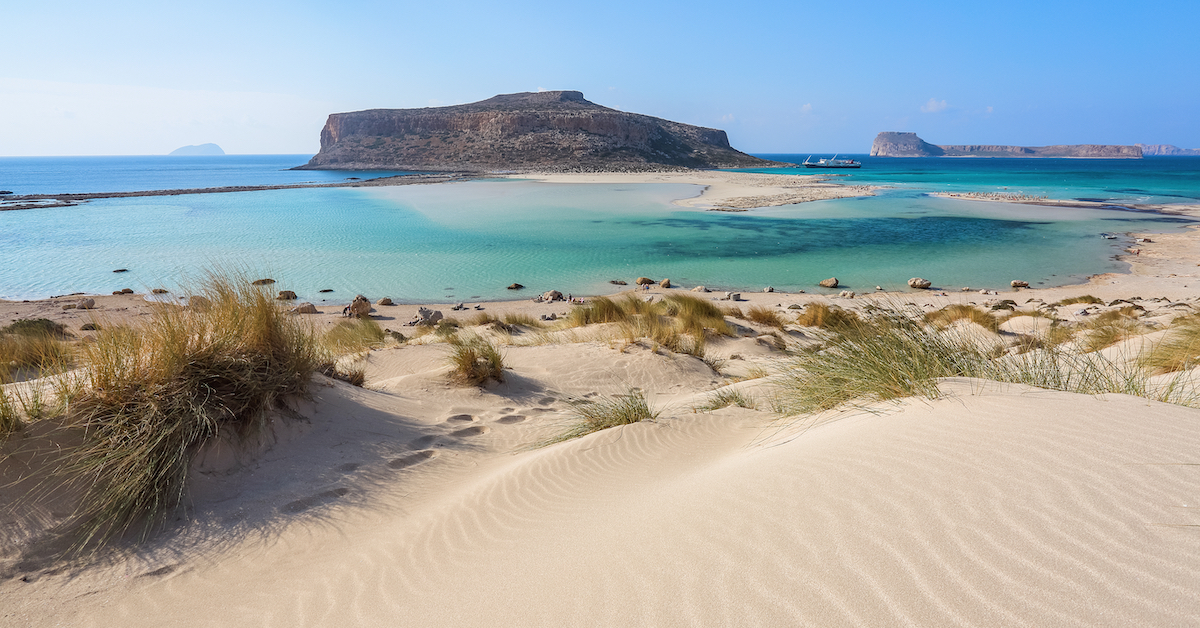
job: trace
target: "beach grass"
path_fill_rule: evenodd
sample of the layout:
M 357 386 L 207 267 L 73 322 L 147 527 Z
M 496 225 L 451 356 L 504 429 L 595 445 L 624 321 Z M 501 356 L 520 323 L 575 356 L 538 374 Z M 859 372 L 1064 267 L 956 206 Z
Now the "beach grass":
M 285 399 L 306 393 L 311 374 L 328 360 L 318 335 L 308 326 L 284 311 L 269 292 L 240 279 L 213 275 L 205 283 L 201 292 L 213 305 L 202 311 L 163 305 L 155 309 L 148 323 L 138 328 L 113 327 L 99 332 L 95 342 L 81 346 L 82 376 L 67 418 L 69 427 L 81 431 L 84 442 L 66 453 L 58 475 L 85 484 L 86 495 L 74 519 L 80 524 L 79 546 L 106 541 L 140 525 L 143 536 L 182 499 L 191 458 L 203 444 L 223 435 L 250 439 L 265 432 L 271 411 L 284 406 Z
M 323 341 L 327 348 L 334 354 L 344 354 L 357 353 L 382 346 L 388 334 L 375 321 L 368 318 L 356 318 L 349 320 L 342 321 L 324 334 Z
M 981 326 L 990 331 L 996 332 L 1000 324 L 996 317 L 973 306 L 964 304 L 952 304 L 934 312 L 930 312 L 925 315 L 925 321 L 943 328 L 957 321 L 964 320 Z
M 712 411 L 731 406 L 735 406 L 750 409 L 758 409 L 758 404 L 755 398 L 741 390 L 727 388 L 723 388 L 716 391 L 702 404 L 692 409 L 697 412 Z
M 861 327 L 862 323 L 857 314 L 836 306 L 832 306 L 819 302 L 813 302 L 806 305 L 804 309 L 797 317 L 796 324 L 807 327 L 813 327 L 835 331 L 844 331 Z
M 630 388 L 626 392 L 596 401 L 584 399 L 571 400 L 571 413 L 570 426 L 561 433 L 539 444 L 548 445 L 569 440 L 614 427 L 656 419 L 662 412 L 651 407 L 644 394 L 640 389 Z
M 503 315 L 503 320 L 506 324 L 513 325 L 519 325 L 534 328 L 538 328 L 542 326 L 541 322 L 529 314 L 514 312 L 510 312 Z
M 63 326 L 47 319 L 22 319 L 0 329 L 0 384 L 8 383 L 26 375 L 31 378 L 66 369 L 73 360 L 73 352 L 70 346 L 63 341 L 68 337 Z
M 464 333 L 451 336 L 447 341 L 451 349 L 448 360 L 451 367 L 450 378 L 461 385 L 479 386 L 490 380 L 500 382 L 504 381 L 503 367 L 504 369 L 503 357 L 499 349 L 484 337 L 473 334 Z
M 1072 297 L 1064 299 L 1052 304 L 1054 306 L 1061 306 L 1077 304 L 1103 304 L 1104 301 L 1092 295 L 1083 295 L 1076 297 Z
M 760 306 L 752 306 L 746 311 L 747 320 L 759 324 L 777 328 L 783 329 L 785 322 L 778 312 L 771 308 Z
M 1154 347 L 1143 359 L 1142 364 L 1154 374 L 1159 375 L 1168 373 L 1185 371 L 1200 365 L 1200 315 L 1190 315 L 1176 320 L 1163 340 Z

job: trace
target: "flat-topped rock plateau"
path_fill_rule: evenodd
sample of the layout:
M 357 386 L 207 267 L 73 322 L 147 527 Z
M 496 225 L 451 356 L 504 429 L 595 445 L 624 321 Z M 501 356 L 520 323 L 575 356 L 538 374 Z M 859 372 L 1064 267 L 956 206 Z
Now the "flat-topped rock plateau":
M 869 155 L 881 157 L 998 157 L 1036 158 L 1041 157 L 1073 158 L 1140 159 L 1143 155 L 1142 149 L 1138 146 L 1084 144 L 1080 145 L 1057 145 L 1037 147 L 1029 147 L 1002 145 L 935 145 L 927 143 L 912 132 L 881 132 L 875 138 Z

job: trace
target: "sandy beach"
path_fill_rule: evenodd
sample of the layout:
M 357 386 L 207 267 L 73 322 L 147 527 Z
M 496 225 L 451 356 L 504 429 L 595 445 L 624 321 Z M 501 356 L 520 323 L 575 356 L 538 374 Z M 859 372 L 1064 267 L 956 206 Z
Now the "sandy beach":
M 18 504 L 24 485 L 10 483 L 32 464 L 18 446 L 42 433 L 33 425 L 0 448 L 0 626 L 428 625 L 469 626 L 753 625 L 776 626 L 1188 626 L 1200 620 L 1200 506 L 1197 502 L 1200 409 L 1123 394 L 1087 395 L 970 378 L 944 378 L 940 397 L 864 403 L 820 413 L 782 418 L 770 406 L 791 352 L 819 345 L 821 331 L 791 323 L 777 328 L 730 314 L 735 334 L 710 340 L 703 360 L 642 339 L 628 342 L 611 324 L 522 326 L 501 334 L 485 324 L 474 329 L 499 343 L 506 367 L 504 382 L 464 387 L 448 380 L 447 346 L 434 335 L 388 344 L 355 357 L 367 376 L 364 388 L 316 374 L 311 398 L 274 418 L 268 438 L 209 446 L 190 468 L 188 497 L 177 518 L 147 543 L 123 542 L 97 562 L 83 566 L 52 560 L 37 544 L 69 514 L 58 503 Z M 1174 320 L 1199 309 L 1200 236 L 1195 228 L 1171 234 L 1133 234 L 1150 240 L 1123 257 L 1131 272 L 1093 276 L 1087 284 L 991 293 L 933 282 L 931 289 L 846 295 L 763 292 L 757 285 L 718 305 L 772 310 L 789 321 L 808 303 L 829 304 L 866 314 L 873 307 L 913 307 L 929 312 L 959 303 L 985 310 L 1011 299 L 1019 315 L 989 334 L 1005 344 L 1036 334 L 1044 305 L 1090 294 L 1103 303 L 1059 306 L 1052 315 L 1067 326 L 1128 305 L 1136 306 L 1149 338 L 1161 338 Z M 702 195 L 676 203 L 699 209 L 741 209 L 872 193 L 807 177 L 704 172 L 624 175 L 519 175 L 554 182 L 673 182 L 706 185 Z M 65 309 L 83 295 L 24 302 L 0 301 L 0 323 L 48 317 L 80 339 L 96 334 L 81 327 L 135 324 L 151 318 L 155 305 L 131 294 L 94 296 L 94 310 Z M 617 396 L 640 389 L 659 417 L 539 448 L 563 428 L 580 400 Z M 521 300 L 465 304 L 423 303 L 470 328 L 473 316 L 564 317 L 572 305 Z M 381 327 L 411 337 L 418 304 L 375 305 L 371 316 Z M 337 327 L 349 298 L 339 294 L 301 317 L 321 331 Z M 658 301 L 677 293 L 720 300 L 689 285 L 631 291 L 636 276 L 612 290 Z M 706 409 L 717 390 L 757 399 L 755 406 Z M 1141 346 L 1135 337 L 1106 349 L 1115 355 Z

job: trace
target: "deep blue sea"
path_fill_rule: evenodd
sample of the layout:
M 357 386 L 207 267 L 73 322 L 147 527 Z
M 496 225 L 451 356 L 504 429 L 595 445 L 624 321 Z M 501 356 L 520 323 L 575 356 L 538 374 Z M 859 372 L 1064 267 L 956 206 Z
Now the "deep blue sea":
M 307 189 L 96 200 L 71 208 L 0 211 L 0 298 L 25 299 L 77 292 L 106 293 L 119 288 L 183 290 L 211 267 L 234 268 L 278 279 L 277 288 L 295 290 L 303 299 L 343 301 L 358 293 L 409 303 L 514 298 L 504 287 L 516 281 L 529 287 L 524 296 L 550 289 L 579 294 L 611 293 L 610 279 L 669 278 L 678 285 L 743 290 L 816 290 L 817 281 L 834 275 L 852 289 L 904 289 L 907 278 L 920 275 L 943 287 L 1003 288 L 1016 277 L 1044 287 L 1084 281 L 1088 275 L 1126 270 L 1115 257 L 1129 242 L 1100 238 L 1099 233 L 1163 232 L 1194 223 L 1180 218 L 1118 209 L 1128 203 L 1200 203 L 1200 158 L 1148 158 L 1143 160 L 881 159 L 857 156 L 865 165 L 838 180 L 890 186 L 874 197 L 826 201 L 732 213 L 698 211 L 671 205 L 671 200 L 699 195 L 700 186 L 678 184 L 568 185 L 515 180 L 485 180 L 448 184 L 371 188 Z M 0 158 L 0 189 L 20 193 L 87 192 L 328 181 L 388 173 L 288 171 L 309 156 L 172 157 Z M 1072 209 L 978 202 L 927 196 L 930 191 L 1001 191 L 1106 201 L 1115 209 Z M 807 155 L 763 157 L 801 162 Z M 772 170 L 776 173 L 814 174 L 818 170 Z

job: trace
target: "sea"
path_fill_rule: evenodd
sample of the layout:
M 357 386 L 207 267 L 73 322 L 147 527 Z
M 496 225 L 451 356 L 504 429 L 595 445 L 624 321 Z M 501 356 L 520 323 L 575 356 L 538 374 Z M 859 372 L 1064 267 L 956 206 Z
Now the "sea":
M 1191 219 L 1130 208 L 1141 203 L 1200 204 L 1200 158 L 1158 157 L 1139 160 L 881 158 L 841 154 L 862 161 L 861 170 L 821 172 L 842 183 L 886 186 L 876 196 L 824 201 L 730 213 L 681 208 L 670 201 L 700 195 L 701 186 L 682 184 L 559 184 L 507 179 L 390 187 L 304 189 L 91 200 L 72 207 L 0 211 L 0 298 L 14 300 L 69 294 L 162 288 L 184 296 L 214 270 L 276 279 L 275 288 L 295 291 L 303 300 L 343 302 L 358 294 L 405 303 L 437 303 L 524 298 L 552 289 L 577 295 L 607 294 L 620 289 L 608 282 L 645 276 L 686 287 L 704 285 L 714 290 L 823 292 L 817 282 L 836 275 L 845 290 L 905 289 L 908 278 L 920 276 L 945 289 L 1005 288 L 1013 278 L 1048 287 L 1085 282 L 1090 275 L 1129 270 L 1117 257 L 1131 245 L 1127 233 L 1165 233 L 1194 224 Z M 208 157 L 0 157 L 0 189 L 18 194 L 103 192 L 342 181 L 401 173 L 289 170 L 308 161 L 310 155 L 231 155 Z M 1001 192 L 1103 202 L 1104 209 L 1058 208 L 935 197 L 934 192 Z M 770 154 L 763 158 L 801 163 L 808 154 Z M 818 171 L 794 168 L 761 170 L 775 174 L 811 175 Z M 522 292 L 505 289 L 514 282 L 526 286 Z

